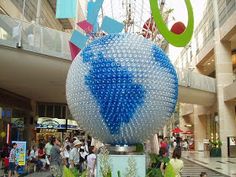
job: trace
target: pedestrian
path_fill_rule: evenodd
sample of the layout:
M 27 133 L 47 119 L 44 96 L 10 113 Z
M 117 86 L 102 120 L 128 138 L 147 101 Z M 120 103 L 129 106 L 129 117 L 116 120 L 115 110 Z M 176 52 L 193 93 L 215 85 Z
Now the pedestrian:
M 176 140 L 174 140 L 173 145 L 173 149 L 175 149 L 177 145 Z
M 53 176 L 54 177 L 62 177 L 62 167 L 63 167 L 61 155 L 60 156 L 61 151 L 60 148 L 61 144 L 59 140 L 55 137 L 52 137 L 51 142 L 52 146 L 53 145 L 50 152 L 50 169 L 51 173 Z
M 71 146 L 70 139 L 70 137 L 66 137 L 64 143 L 63 147 L 64 145 L 64 147 Z
M 156 168 L 159 168 L 161 171 L 163 175 L 166 168 L 167 164 L 165 163 L 163 159 L 168 157 L 167 150 L 166 148 L 161 147 L 159 151 L 158 160 L 157 161 Z
M 87 157 L 87 163 L 88 177 L 95 177 L 96 171 L 95 172 L 96 168 L 96 147 L 94 146 L 90 146 L 90 150 L 88 151 L 90 151 L 88 156 Z
M 187 139 L 185 139 L 182 146 L 183 146 L 183 150 L 186 151 L 188 150 L 188 143 Z
M 50 155 L 51 149 L 53 145 L 51 143 L 51 137 L 49 137 L 48 140 L 47 144 L 45 146 L 45 152 L 48 159 L 50 159 Z
M 207 173 L 205 172 L 201 172 L 200 177 L 207 177 Z
M 66 167 L 69 168 L 69 155 L 71 150 L 70 145 L 68 145 L 63 149 L 62 156 L 63 160 Z
M 184 166 L 184 164 L 182 160 L 181 159 L 181 148 L 177 146 L 174 150 L 173 153 L 172 158 L 169 163 L 171 164 L 174 170 L 176 175 L 175 177 L 181 177 L 181 173 Z
M 9 159 L 9 166 L 8 177 L 10 177 L 13 175 L 11 174 L 15 174 L 12 176 L 16 177 L 18 176 L 17 171 L 17 167 L 16 152 L 17 145 L 18 144 L 14 143 L 12 144 L 12 148 L 10 152 Z
M 75 168 L 81 172 L 80 166 L 79 162 L 80 164 L 80 155 L 79 150 L 82 145 L 82 142 L 78 140 L 75 140 L 73 144 L 73 148 L 70 152 L 69 154 L 70 166 L 71 169 Z
M 39 169 L 45 170 L 46 164 L 46 155 L 45 151 L 44 146 L 43 144 L 39 144 L 39 147 L 36 154 L 37 154 L 38 159 L 40 164 L 41 164 L 41 168 Z
M 39 164 L 38 161 L 36 154 L 37 150 L 36 146 L 34 144 L 31 148 L 29 155 L 29 162 L 32 164 L 34 164 L 33 168 L 34 168 L 33 170 L 35 173 L 37 165 Z

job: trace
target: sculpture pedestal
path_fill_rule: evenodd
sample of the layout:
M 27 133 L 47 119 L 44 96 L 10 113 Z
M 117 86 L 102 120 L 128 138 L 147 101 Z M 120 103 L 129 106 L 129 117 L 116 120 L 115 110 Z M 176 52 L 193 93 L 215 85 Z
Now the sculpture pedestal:
M 130 164 L 134 162 L 136 165 L 135 164 L 136 175 L 134 176 L 138 177 L 142 177 L 146 176 L 146 156 L 144 155 L 109 155 L 109 164 L 111 168 L 112 173 L 112 177 L 118 177 L 118 171 L 120 171 L 120 177 L 124 177 L 129 171 L 130 167 L 129 163 Z M 95 177 L 103 177 L 101 171 L 101 163 L 100 158 L 102 158 L 103 157 L 99 154 L 97 157 L 97 169 L 96 167 L 97 176 Z

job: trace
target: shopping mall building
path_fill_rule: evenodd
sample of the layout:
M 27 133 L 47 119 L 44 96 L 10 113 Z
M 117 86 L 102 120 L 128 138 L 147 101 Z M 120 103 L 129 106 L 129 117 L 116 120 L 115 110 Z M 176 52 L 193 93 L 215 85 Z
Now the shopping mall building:
M 75 22 L 84 19 L 86 3 L 78 2 L 78 16 L 76 20 L 68 19 L 55 19 L 56 0 L 42 0 L 34 1 L 1 0 L 0 3 L 0 113 L 0 142 L 1 144 L 9 140 L 38 140 L 37 134 L 46 136 L 57 132 L 61 137 L 63 133 L 70 133 L 76 125 L 73 122 L 66 120 L 71 118 L 66 102 L 65 93 L 65 85 L 66 77 L 71 61 L 70 53 L 68 44 L 71 34 L 71 30 L 76 27 Z M 195 31 L 192 42 L 188 46 L 184 48 L 180 55 L 175 61 L 176 66 L 179 79 L 179 102 L 178 107 L 181 112 L 177 112 L 165 127 L 164 134 L 168 136 L 171 134 L 171 130 L 178 124 L 183 131 L 188 131 L 193 133 L 195 144 L 195 150 L 204 150 L 204 145 L 209 139 L 219 137 L 223 143 L 223 155 L 228 157 L 227 142 L 227 138 L 236 136 L 235 104 L 236 94 L 236 85 L 234 72 L 236 65 L 236 0 L 218 0 L 218 7 L 213 6 L 213 1 L 208 0 L 204 12 L 203 18 Z M 10 136 L 4 134 L 3 132 L 10 132 Z M 55 132 L 50 129 L 56 127 Z
M 203 75 L 213 78 L 215 83 L 215 89 L 210 90 L 214 95 L 211 101 L 205 99 L 202 93 L 198 95 L 199 99 L 205 100 L 205 102 L 200 104 L 196 102 L 195 104 L 184 103 L 180 103 L 180 116 L 177 123 L 184 132 L 189 132 L 186 134 L 182 134 L 183 137 L 193 137 L 195 144 L 195 150 L 203 151 L 207 149 L 210 140 L 219 138 L 222 142 L 222 154 L 224 157 L 228 156 L 235 156 L 236 149 L 233 149 L 234 153 L 228 154 L 228 146 L 236 138 L 236 54 L 236 0 L 219 0 L 217 1 L 207 1 L 206 5 L 203 12 L 203 17 L 196 29 L 191 43 L 183 49 L 181 53 L 174 63 L 176 67 L 182 70 L 186 70 L 190 73 L 200 73 Z M 165 127 L 165 134 L 167 135 L 171 134 L 171 130 L 176 120 L 175 120 L 168 123 Z M 193 94 L 188 94 L 189 99 L 193 99 Z M 191 81 L 192 79 L 192 75 L 186 76 Z M 206 82 L 205 85 L 210 84 Z M 215 5 L 214 2 L 218 2 Z M 230 139 L 229 137 L 235 137 Z
M 0 135 L 0 144 L 14 140 L 39 141 L 42 137 L 46 138 L 52 134 L 57 135 L 60 137 L 67 136 L 74 131 L 78 129 L 78 124 L 74 121 L 70 120 L 72 117 L 67 106 L 65 96 L 65 82 L 68 69 L 71 63 L 68 42 L 71 30 L 74 28 L 75 22 L 70 19 L 65 19 L 59 20 L 55 18 L 55 12 L 56 0 L 44 1 L 46 0 L 33 1 L 1 0 L 0 3 Z M 78 15 L 83 18 L 82 10 Z M 81 9 L 80 4 L 77 5 Z

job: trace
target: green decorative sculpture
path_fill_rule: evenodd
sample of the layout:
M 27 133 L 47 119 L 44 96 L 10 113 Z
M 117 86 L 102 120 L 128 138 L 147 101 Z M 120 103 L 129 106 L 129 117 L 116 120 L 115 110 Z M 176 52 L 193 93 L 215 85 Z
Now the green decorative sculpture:
M 193 34 L 194 26 L 194 19 L 192 6 L 190 0 L 185 0 L 185 2 L 188 12 L 188 24 L 184 32 L 180 34 L 176 34 L 170 31 L 166 25 L 161 15 L 160 8 L 159 10 L 158 4 L 158 0 L 150 0 L 150 5 L 152 13 L 152 15 L 155 21 L 157 27 L 159 31 L 168 42 L 173 45 L 179 47 L 183 47 L 187 45 L 191 39 Z

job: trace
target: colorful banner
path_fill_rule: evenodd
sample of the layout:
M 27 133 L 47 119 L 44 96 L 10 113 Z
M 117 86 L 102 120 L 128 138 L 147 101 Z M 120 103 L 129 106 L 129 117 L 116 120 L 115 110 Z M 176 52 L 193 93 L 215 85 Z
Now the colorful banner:
M 76 16 L 76 0 L 57 0 L 56 5 L 56 18 L 75 18 Z
M 103 20 L 101 28 L 102 28 L 102 30 L 110 34 L 111 33 L 118 33 L 122 31 L 124 27 L 124 24 L 117 21 L 107 16 L 105 16 Z
M 25 166 L 26 164 L 26 142 L 24 141 L 12 141 L 12 143 L 16 143 L 17 144 L 16 153 L 16 160 L 18 165 L 21 166 Z

